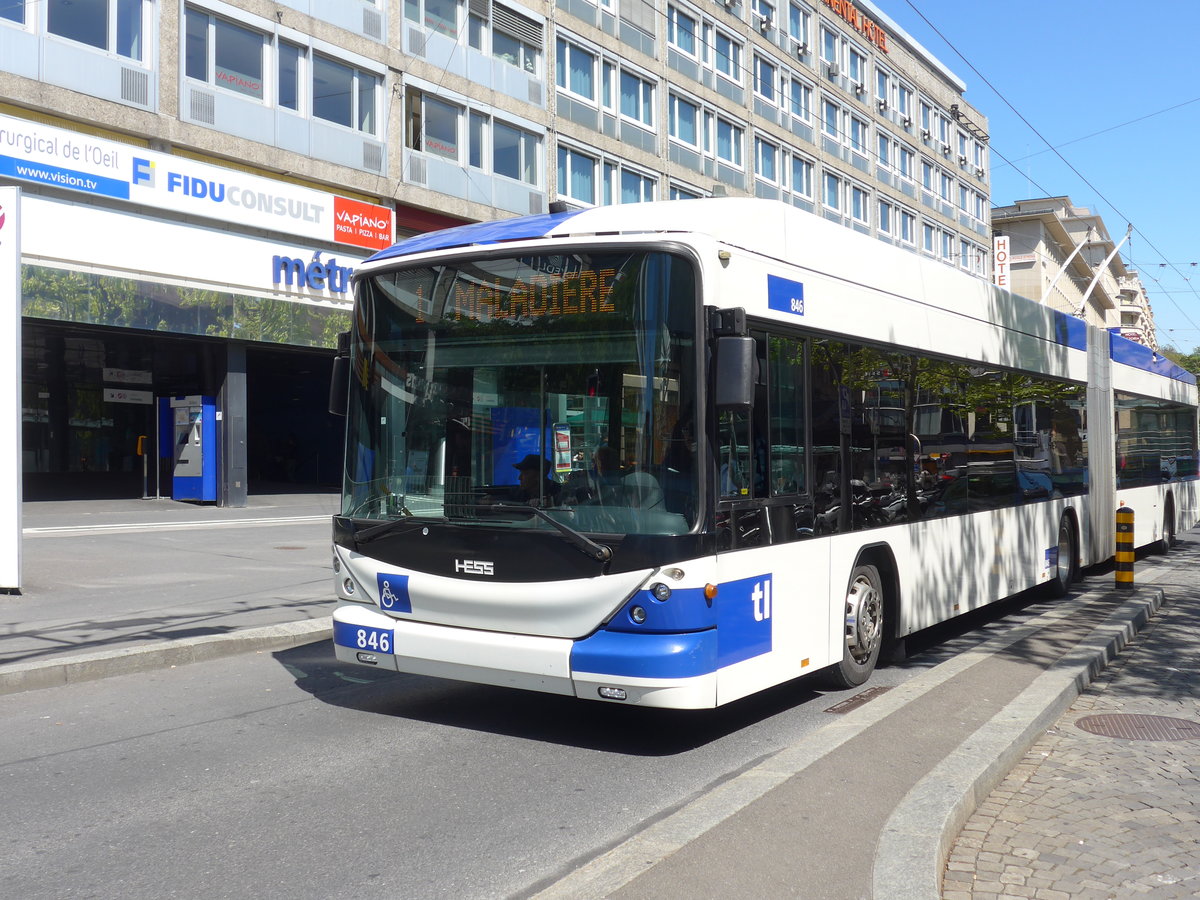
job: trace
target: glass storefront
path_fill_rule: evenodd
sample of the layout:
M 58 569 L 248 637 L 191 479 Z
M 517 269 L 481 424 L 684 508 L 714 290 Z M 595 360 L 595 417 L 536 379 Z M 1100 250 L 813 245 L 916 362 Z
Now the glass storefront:
M 155 397 L 196 394 L 219 395 L 226 378 L 230 338 L 246 343 L 247 375 L 245 400 L 250 417 L 249 465 L 252 478 L 301 484 L 335 480 L 340 466 L 340 429 L 325 421 L 329 362 L 338 332 L 348 329 L 347 311 L 288 301 L 263 299 L 28 265 L 23 267 L 22 371 L 22 459 L 26 500 L 91 496 L 139 497 L 143 490 L 143 458 L 137 454 L 141 435 L 150 495 L 159 483 L 169 488 L 169 472 L 157 472 Z M 296 446 L 295 464 L 278 446 Z

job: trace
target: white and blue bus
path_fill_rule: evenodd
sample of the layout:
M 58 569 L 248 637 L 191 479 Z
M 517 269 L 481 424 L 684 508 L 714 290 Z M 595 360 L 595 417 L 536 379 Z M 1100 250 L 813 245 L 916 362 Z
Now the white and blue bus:
M 1169 547 L 1175 533 L 1197 521 L 1196 378 L 1145 348 L 951 268 L 770 200 L 704 199 L 597 208 L 464 226 L 409 239 L 375 255 L 355 272 L 353 321 L 338 363 L 346 379 L 330 395 L 348 416 L 343 510 L 333 523 L 337 598 L 333 637 L 339 660 L 405 672 L 655 707 L 712 708 L 819 669 L 834 686 L 855 687 L 918 630 L 1033 587 L 1064 594 L 1082 567 L 1113 557 L 1115 507 L 1122 501 L 1136 511 L 1135 545 Z

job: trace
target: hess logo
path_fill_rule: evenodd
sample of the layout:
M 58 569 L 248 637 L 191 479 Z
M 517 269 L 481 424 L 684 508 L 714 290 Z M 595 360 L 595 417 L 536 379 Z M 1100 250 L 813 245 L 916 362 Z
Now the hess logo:
M 456 573 L 491 576 L 494 576 L 494 563 L 491 561 L 487 561 L 468 559 L 455 559 L 455 569 Z

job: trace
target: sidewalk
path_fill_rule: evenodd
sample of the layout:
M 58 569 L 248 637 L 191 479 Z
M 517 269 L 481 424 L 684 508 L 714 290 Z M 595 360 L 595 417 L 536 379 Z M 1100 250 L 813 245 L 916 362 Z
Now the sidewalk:
M 192 661 L 254 649 L 272 649 L 318 639 L 328 634 L 333 593 L 330 546 L 331 518 L 337 510 L 338 495 L 324 493 L 252 495 L 247 507 L 235 509 L 163 500 L 28 501 L 22 508 L 22 594 L 0 596 L 0 693 L 44 687 Z
M 1157 584 L 1164 589 L 1169 604 L 1032 748 L 968 821 L 951 851 L 944 882 L 944 900 L 1002 900 L 1030 896 L 1043 900 L 1101 900 L 1117 897 L 1192 898 L 1200 896 L 1200 637 L 1200 590 L 1194 578 L 1197 549 L 1193 544 L 1180 550 L 1190 562 L 1172 569 Z
M 1192 576 L 1200 559 L 1199 529 L 1186 533 L 1170 556 L 1139 560 L 1135 591 L 1095 588 L 1058 602 L 1040 616 L 881 693 L 865 685 L 857 708 L 710 790 L 594 859 L 566 862 L 560 877 L 542 884 L 536 898 L 804 898 L 808 900 L 982 900 L 1200 896 L 1194 861 L 1200 851 L 1200 589 Z M 329 494 L 259 496 L 237 511 L 163 501 L 45 502 L 24 505 L 23 595 L 0 597 L 0 693 L 45 687 L 253 650 L 292 646 L 326 638 L 332 589 L 329 559 L 330 520 L 338 500 Z

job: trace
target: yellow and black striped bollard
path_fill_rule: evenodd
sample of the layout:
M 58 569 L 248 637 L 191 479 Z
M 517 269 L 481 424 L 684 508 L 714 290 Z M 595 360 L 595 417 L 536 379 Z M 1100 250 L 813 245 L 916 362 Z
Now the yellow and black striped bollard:
M 1115 587 L 1131 590 L 1134 586 L 1134 511 L 1122 503 L 1116 513 Z

